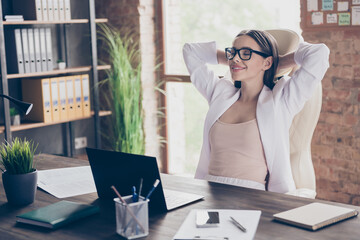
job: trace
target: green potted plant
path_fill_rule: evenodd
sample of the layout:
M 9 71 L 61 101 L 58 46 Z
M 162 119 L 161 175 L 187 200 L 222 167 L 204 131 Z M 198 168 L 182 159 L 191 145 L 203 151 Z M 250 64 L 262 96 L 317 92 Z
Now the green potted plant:
M 11 121 L 11 125 L 17 126 L 20 125 L 20 115 L 18 111 L 17 112 L 16 108 L 12 108 L 14 107 L 10 108 L 10 115 Z
M 141 65 L 139 43 L 131 30 L 127 29 L 116 29 L 103 24 L 99 24 L 99 39 L 102 40 L 104 50 L 111 65 L 111 69 L 106 70 L 106 78 L 101 83 L 108 93 L 103 96 L 108 108 L 110 108 L 112 115 L 106 119 L 110 121 L 105 125 L 109 128 L 104 136 L 113 150 L 136 154 L 144 154 L 145 150 L 145 136 L 143 126 L 144 119 L 142 105 Z
M 66 68 L 66 64 L 62 59 L 58 59 L 57 62 L 59 71 L 60 70 L 64 70 Z
M 22 140 L 16 137 L 11 143 L 7 142 L 2 144 L 0 148 L 0 154 L 1 158 L 0 163 L 2 172 L 2 176 L 4 188 L 8 202 L 13 205 L 27 205 L 32 203 L 35 198 L 37 183 L 37 171 L 34 162 L 34 155 L 37 147 L 32 141 Z

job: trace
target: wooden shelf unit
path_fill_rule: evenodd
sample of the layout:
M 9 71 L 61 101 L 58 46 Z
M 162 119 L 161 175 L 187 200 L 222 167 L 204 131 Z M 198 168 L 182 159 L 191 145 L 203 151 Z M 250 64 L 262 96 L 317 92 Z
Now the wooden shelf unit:
M 62 121 L 58 121 L 49 123 L 40 122 L 24 123 L 17 126 L 11 126 L 11 130 L 12 132 L 19 131 L 36 128 L 49 126 L 63 123 L 75 121 L 79 120 L 88 119 L 94 116 L 94 111 L 92 111 L 91 114 L 91 116 L 72 119 Z M 112 114 L 111 111 L 100 111 L 99 114 L 100 117 L 108 116 Z M 5 127 L 4 126 L 0 126 L 0 133 L 3 133 L 5 129 Z
M 49 76 L 57 75 L 62 74 L 82 72 L 88 72 L 93 68 L 90 66 L 81 66 L 83 67 L 79 67 L 67 68 L 62 70 L 56 69 L 52 71 L 43 72 L 39 72 L 20 74 L 8 74 L 7 77 L 9 79 L 28 78 L 32 77 Z M 109 65 L 103 65 L 101 66 L 97 66 L 97 70 L 102 70 L 109 69 L 112 67 Z
M 72 24 L 89 23 L 89 19 L 71 19 L 73 20 L 61 21 L 41 21 L 33 20 L 15 21 L 3 21 L 3 25 L 38 25 L 57 24 Z M 99 18 L 101 19 L 95 19 L 95 23 L 104 23 L 108 22 L 108 19 L 104 18 Z

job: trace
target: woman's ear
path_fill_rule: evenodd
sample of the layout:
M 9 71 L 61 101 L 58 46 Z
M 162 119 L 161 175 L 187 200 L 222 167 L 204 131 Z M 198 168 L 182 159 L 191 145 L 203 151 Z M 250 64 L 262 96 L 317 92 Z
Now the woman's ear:
M 263 64 L 263 70 L 265 71 L 271 68 L 271 67 L 273 63 L 273 57 L 271 56 L 266 58 L 265 57 Z

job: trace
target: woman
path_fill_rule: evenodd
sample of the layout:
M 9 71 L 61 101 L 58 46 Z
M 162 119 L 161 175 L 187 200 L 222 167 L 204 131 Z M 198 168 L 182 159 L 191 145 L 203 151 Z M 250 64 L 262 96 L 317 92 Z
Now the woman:
M 237 35 L 233 42 L 233 46 L 225 51 L 216 50 L 216 42 L 185 44 L 183 49 L 184 59 L 188 69 L 192 83 L 207 100 L 209 104 L 209 108 L 204 125 L 203 142 L 200 158 L 195 177 L 228 184 L 284 193 L 295 189 L 295 185 L 291 171 L 289 152 L 289 130 L 293 117 L 300 111 L 306 100 L 310 98 L 313 91 L 322 79 L 329 65 L 328 61 L 329 49 L 323 44 L 300 43 L 298 48 L 295 52 L 279 57 L 276 41 L 270 34 L 264 31 L 252 30 L 246 30 Z M 207 68 L 207 63 L 214 64 L 226 64 L 230 67 L 231 79 L 220 78 Z M 274 79 L 276 70 L 296 66 L 300 67 L 291 78 L 282 78 L 275 83 Z M 234 87 L 240 82 L 241 88 Z

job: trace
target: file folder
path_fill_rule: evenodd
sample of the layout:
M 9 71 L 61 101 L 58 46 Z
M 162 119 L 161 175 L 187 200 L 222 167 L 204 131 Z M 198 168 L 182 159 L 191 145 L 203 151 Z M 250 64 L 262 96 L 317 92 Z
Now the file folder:
M 54 13 L 53 6 L 53 0 L 49 0 L 47 1 L 48 7 L 48 21 L 54 21 L 54 16 L 53 11 Z
M 46 47 L 45 30 L 44 28 L 40 28 L 39 30 L 40 36 L 40 41 L 41 59 L 41 65 L 42 71 L 48 71 L 47 66 L 47 62 Z
M 58 80 L 57 78 L 51 78 L 50 81 L 51 96 L 51 100 L 52 118 L 53 122 L 59 121 L 60 119 L 59 93 Z
M 64 7 L 65 13 L 65 20 L 71 20 L 71 13 L 70 4 L 70 0 L 64 0 L 64 5 L 65 3 Z
M 29 46 L 29 50 L 30 68 L 30 72 L 36 72 L 36 62 L 35 57 L 34 40 L 34 33 L 32 28 L 28 28 L 30 29 L 27 29 L 28 39 Z
M 28 37 L 27 30 L 28 29 L 25 28 L 21 29 L 22 43 L 23 51 L 24 67 L 25 73 L 29 73 L 31 72 L 30 67 L 30 61 L 29 50 Z
M 49 20 L 48 15 L 48 9 L 47 0 L 42 0 L 42 11 L 43 21 L 47 21 Z
M 22 79 L 22 95 L 24 101 L 33 103 L 33 107 L 29 114 L 25 116 L 25 119 L 33 121 L 38 121 L 46 123 L 52 122 L 51 100 L 50 87 L 50 79 Z
M 75 114 L 76 118 L 79 118 L 83 117 L 83 111 L 82 106 L 83 102 L 82 97 L 82 89 L 81 84 L 82 86 L 81 77 L 80 75 L 76 75 L 75 77 L 74 75 L 74 84 L 75 102 Z
M 42 0 L 35 0 L 36 14 L 36 20 L 39 21 L 43 21 L 42 6 Z
M 52 47 L 51 28 L 46 28 L 45 30 L 46 48 L 47 65 L 47 69 L 48 71 L 52 71 L 53 69 L 52 49 Z
M 59 0 L 53 0 L 53 15 L 54 15 L 53 19 L 54 21 L 58 21 L 60 20 L 59 13 Z
M 74 89 L 74 78 L 71 76 L 70 76 L 66 78 L 66 83 L 67 101 L 68 117 L 69 119 L 73 119 L 76 118 L 75 108 Z
M 35 58 L 36 72 L 40 72 L 42 71 L 41 62 L 41 56 L 40 39 L 40 35 L 38 27 L 33 29 L 34 39 L 34 44 Z
M 82 81 L 82 98 L 83 102 L 82 106 L 83 112 L 83 116 L 86 117 L 91 116 L 90 105 L 90 97 L 89 80 L 89 75 L 87 74 L 83 75 L 81 75 Z
M 67 101 L 66 94 L 66 78 L 64 77 L 60 77 L 56 79 L 58 79 L 59 93 L 59 101 L 60 107 L 59 105 L 60 113 L 60 120 L 67 120 L 68 118 Z
M 24 72 L 24 67 L 23 54 L 22 47 L 21 34 L 20 29 L 15 29 L 14 31 L 15 37 L 15 41 L 16 49 L 17 59 L 18 73 L 23 74 Z
M 64 8 L 65 4 L 64 5 L 64 0 L 58 0 L 59 17 L 59 19 L 60 21 L 64 21 L 65 19 L 65 12 Z

